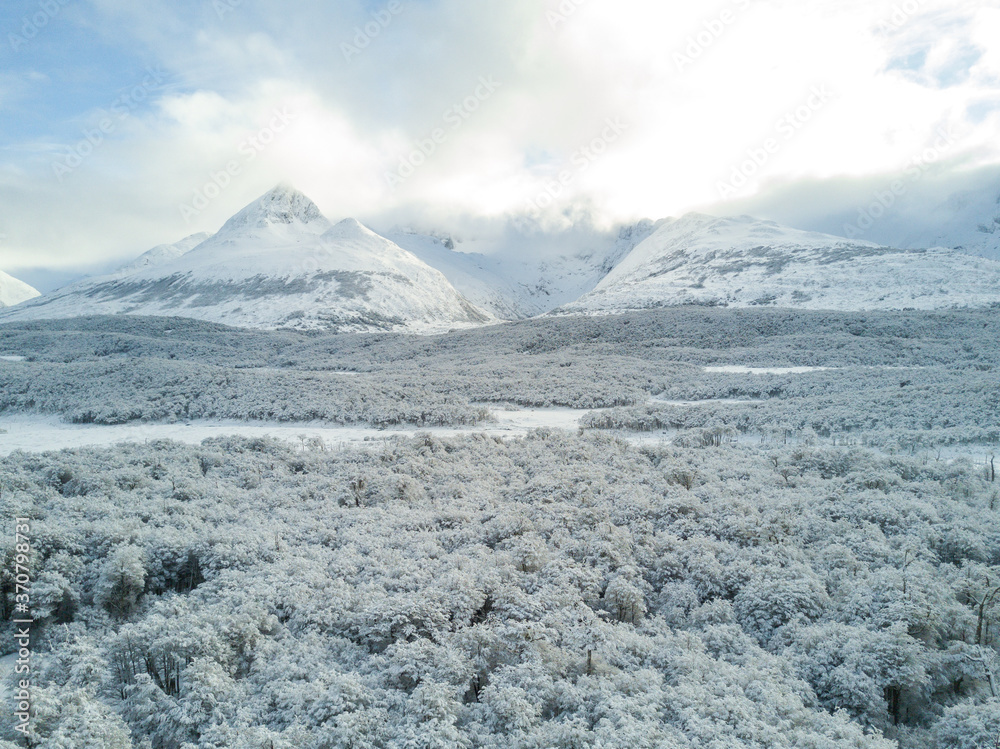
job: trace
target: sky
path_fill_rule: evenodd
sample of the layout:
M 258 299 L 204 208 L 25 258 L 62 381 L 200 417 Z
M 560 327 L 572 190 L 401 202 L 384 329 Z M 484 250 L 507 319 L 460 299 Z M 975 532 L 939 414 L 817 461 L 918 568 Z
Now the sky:
M 48 281 L 115 264 L 198 231 L 215 231 L 230 215 L 281 181 L 307 193 L 332 221 L 351 216 L 375 226 L 405 225 L 435 229 L 521 217 L 546 227 L 582 220 L 601 226 L 698 210 L 719 214 L 747 212 L 841 233 L 868 196 L 919 170 L 921 201 L 941 200 L 967 177 L 975 183 L 1000 163 L 1000 0 L 724 0 L 699 3 L 645 0 L 300 0 L 292 4 L 244 0 L 7 0 L 0 14 L 0 270 Z

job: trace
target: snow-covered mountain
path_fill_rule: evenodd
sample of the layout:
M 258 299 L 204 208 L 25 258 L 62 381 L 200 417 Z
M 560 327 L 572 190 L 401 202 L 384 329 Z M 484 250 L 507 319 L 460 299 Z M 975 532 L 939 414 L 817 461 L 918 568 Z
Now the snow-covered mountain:
M 628 255 L 589 293 L 559 309 L 559 313 L 602 313 L 687 304 L 790 307 L 818 309 L 928 309 L 987 306 L 1000 301 L 1000 263 L 947 249 L 905 250 L 794 229 L 749 217 L 717 218 L 701 214 L 689 214 L 679 219 L 667 221 Z
M 332 226 L 310 199 L 287 186 L 279 186 L 238 212 L 214 235 L 189 250 L 158 248 L 153 257 L 124 272 L 79 283 L 40 298 L 23 307 L 0 314 L 0 321 L 105 314 L 180 316 L 245 327 L 314 329 L 329 328 L 355 331 L 395 329 L 428 332 L 488 322 L 494 319 L 468 302 L 448 282 L 444 276 L 408 252 L 349 218 Z M 170 259 L 163 256 L 177 251 L 182 253 Z
M 43 301 L 47 306 L 57 298 L 83 298 L 91 288 L 105 283 L 114 278 L 122 278 L 142 269 L 168 262 L 186 253 L 209 238 L 211 234 L 203 232 L 185 238 L 176 243 L 159 245 L 144 253 L 134 260 L 122 265 L 109 274 L 96 276 L 86 276 L 67 284 L 48 294 Z M 23 296 L 22 301 L 41 296 L 40 292 L 21 282 L 6 276 L 7 279 L 14 281 L 31 292 L 30 296 Z M 4 280 L 0 277 L 0 308 L 11 305 L 1 302 L 8 295 L 2 294 Z
M 1 271 L 0 272 L 0 308 L 4 308 L 19 304 L 39 296 L 39 292 L 31 286 Z
M 122 275 L 128 275 L 138 270 L 167 263 L 185 254 L 211 237 L 212 235 L 206 232 L 201 232 L 187 237 L 174 244 L 165 244 L 159 245 L 147 251 L 134 260 L 118 268 L 114 273 Z
M 922 224 L 915 226 L 916 221 L 909 221 L 909 228 L 900 230 L 900 245 L 904 247 L 945 247 L 959 249 L 967 253 L 1000 261 L 1000 189 L 955 192 L 942 203 L 929 211 L 925 211 Z
M 585 222 L 555 232 L 513 220 L 476 238 L 398 228 L 380 236 L 351 218 L 332 225 L 305 195 L 281 185 L 236 213 L 215 235 L 194 235 L 174 244 L 158 246 L 109 275 L 86 279 L 40 297 L 31 288 L 0 274 L 0 302 L 22 304 L 0 312 L 0 321 L 112 314 L 181 316 L 245 327 L 431 332 L 546 314 L 591 314 L 689 304 L 837 309 L 929 309 L 988 306 L 1000 302 L 1000 262 L 948 248 L 902 249 L 792 228 L 750 217 L 719 218 L 698 214 L 601 231 Z M 976 235 L 1000 238 L 1000 219 L 993 234 L 979 226 Z M 969 215 L 983 212 L 977 202 Z
M 958 173 L 928 174 L 917 180 L 912 173 L 893 181 L 893 177 L 885 175 L 877 179 L 859 180 L 856 184 L 833 182 L 809 186 L 798 201 L 793 187 L 787 187 L 758 201 L 748 201 L 735 204 L 729 209 L 754 215 L 762 213 L 793 226 L 905 249 L 947 248 L 1000 261 L 1000 164 Z M 897 192 L 888 188 L 893 184 Z
M 409 229 L 394 229 L 384 235 L 445 275 L 455 288 L 479 307 L 502 319 L 512 320 L 536 316 L 573 301 L 593 289 L 610 270 L 639 243 L 651 234 L 657 225 L 648 220 L 604 232 L 584 226 L 561 232 L 549 232 L 509 225 L 503 231 L 490 236 L 464 239 L 441 233 L 423 233 Z

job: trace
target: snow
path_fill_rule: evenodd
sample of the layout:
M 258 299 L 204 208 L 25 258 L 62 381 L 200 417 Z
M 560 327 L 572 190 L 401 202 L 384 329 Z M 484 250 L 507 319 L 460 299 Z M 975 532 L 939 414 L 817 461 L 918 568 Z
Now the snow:
M 506 277 L 503 263 L 500 259 L 473 252 L 454 251 L 447 246 L 447 239 L 404 232 L 388 233 L 388 238 L 426 263 L 443 273 L 450 283 L 473 304 L 503 319 L 517 319 L 530 316 L 537 311 L 527 298 L 524 289 Z
M 584 223 L 562 230 L 510 224 L 471 238 L 462 238 L 439 232 L 421 233 L 411 229 L 392 229 L 386 236 L 444 274 L 453 285 L 474 304 L 502 319 L 518 319 L 542 314 L 573 301 L 593 289 L 608 272 L 639 243 L 650 235 L 658 224 L 646 220 L 604 231 Z
M 873 225 L 870 233 L 882 241 L 906 248 L 921 248 L 940 247 L 958 249 L 969 254 L 1000 260 L 1000 182 L 995 176 L 987 176 L 985 180 L 972 177 L 961 180 L 957 189 L 929 194 L 915 191 L 911 201 L 903 201 Z M 932 183 L 927 185 L 929 190 L 935 187 Z
M 4 316 L 4 320 L 42 319 L 92 314 L 128 314 L 181 316 L 241 327 L 259 328 L 338 329 L 345 331 L 394 330 L 429 333 L 493 322 L 494 318 L 471 305 L 448 282 L 442 274 L 403 249 L 349 218 L 333 226 L 307 197 L 281 185 L 234 215 L 217 234 L 171 260 L 143 265 L 124 275 L 110 276 L 56 292 Z
M 0 322 L 101 314 L 181 316 L 240 327 L 360 332 L 391 330 L 428 334 L 545 314 L 606 314 L 676 305 L 759 306 L 835 310 L 982 308 L 1000 302 L 1000 262 L 951 249 L 900 249 L 790 228 L 746 216 L 722 219 L 701 214 L 603 229 L 584 221 L 557 229 L 507 219 L 478 236 L 464 238 L 437 231 L 396 228 L 381 236 L 350 217 L 333 226 L 306 196 L 282 184 L 238 212 L 214 236 L 194 235 L 175 244 L 157 246 L 111 275 L 82 281 L 0 313 Z M 0 303 L 10 284 L 0 275 Z M 985 227 L 999 237 L 1000 224 Z
M 467 427 L 408 427 L 384 428 L 332 425 L 323 423 L 253 422 L 230 420 L 201 420 L 184 423 L 140 423 L 120 425 L 73 424 L 62 421 L 58 416 L 27 414 L 0 416 L 0 458 L 17 451 L 37 452 L 90 447 L 106 447 L 125 442 L 138 443 L 166 439 L 187 444 L 199 444 L 206 439 L 230 436 L 269 437 L 295 444 L 318 437 L 329 450 L 354 449 L 400 437 L 406 438 L 421 434 L 449 437 L 477 434 L 503 438 L 518 438 L 533 430 L 545 428 L 575 432 L 586 415 L 602 411 L 559 407 L 502 409 L 494 406 L 492 410 L 493 421 Z M 934 458 L 947 461 L 963 458 L 981 465 L 987 463 L 992 446 L 971 444 L 933 448 Z M 678 434 L 678 430 L 666 429 L 658 431 L 599 430 L 636 445 L 670 445 Z M 670 401 L 652 397 L 651 403 L 688 407 L 724 403 L 751 403 L 756 401 L 729 399 L 709 399 L 697 401 Z M 735 435 L 732 439 L 737 443 L 747 445 L 760 444 L 766 437 L 754 431 Z
M 199 245 L 213 235 L 203 232 L 191 235 L 175 243 L 158 245 L 147 251 L 132 261 L 122 265 L 111 273 L 104 276 L 86 277 L 65 286 L 39 300 L 39 303 L 46 303 L 51 299 L 71 298 L 76 301 L 86 297 L 87 293 L 96 286 L 104 282 L 129 276 L 143 269 L 161 265 L 176 259 Z M 3 278 L 4 274 L 0 273 L 0 308 L 4 308 Z M 32 288 L 33 294 L 22 301 L 33 299 L 41 295 Z
M 329 226 L 329 222 L 310 199 L 287 184 L 282 183 L 238 212 L 225 223 L 219 233 L 224 234 L 239 234 L 251 230 L 263 230 L 282 225 L 301 225 L 314 227 L 316 231 L 320 232 Z
M 156 246 L 141 255 L 133 261 L 122 266 L 114 272 L 118 275 L 128 275 L 142 269 L 163 264 L 174 260 L 190 251 L 211 237 L 212 235 L 206 232 L 201 232 L 187 237 L 173 244 L 165 244 Z M 90 278 L 85 283 L 90 283 Z
M 18 415 L 0 417 L 0 456 L 6 456 L 17 450 L 40 452 L 51 450 L 107 446 L 125 442 L 141 443 L 152 440 L 167 439 L 190 444 L 200 444 L 204 439 L 233 435 L 252 437 L 271 437 L 297 444 L 303 438 L 320 438 L 328 447 L 345 448 L 397 437 L 411 437 L 419 433 L 430 433 L 441 436 L 484 433 L 492 436 L 509 437 L 521 436 L 533 429 L 544 427 L 571 430 L 577 429 L 581 418 L 590 411 L 564 408 L 541 408 L 495 412 L 496 421 L 473 427 L 408 427 L 385 429 L 371 427 L 329 425 L 317 422 L 303 423 L 244 422 L 222 420 L 167 424 L 86 425 L 66 423 L 56 416 Z
M 532 429 L 545 428 L 572 430 L 579 428 L 581 418 L 592 411 L 585 409 L 579 409 L 555 407 L 551 408 L 524 408 L 512 411 L 502 410 L 493 412 L 496 422 L 495 429 L 498 433 L 512 430 L 518 432 Z
M 40 294 L 37 290 L 25 283 L 1 271 L 0 272 L 0 308 L 13 306 L 39 296 Z
M 719 305 L 740 307 L 763 306 L 829 310 L 977 307 L 985 307 L 1000 301 L 1000 263 L 947 249 L 903 250 L 812 232 L 805 232 L 747 216 L 721 219 L 701 214 L 688 214 L 680 219 L 666 222 L 626 257 L 588 294 L 559 310 L 564 313 L 608 313 L 685 304 Z
M 804 366 L 782 367 L 754 367 L 739 365 L 721 365 L 717 366 L 707 366 L 702 369 L 706 372 L 713 373 L 754 374 L 801 374 L 819 371 L 828 371 L 830 367 Z
M 751 399 L 714 399 L 692 400 L 674 400 L 666 399 L 661 396 L 654 395 L 650 400 L 658 405 L 663 405 L 681 407 L 696 407 L 704 405 L 743 405 L 759 402 Z

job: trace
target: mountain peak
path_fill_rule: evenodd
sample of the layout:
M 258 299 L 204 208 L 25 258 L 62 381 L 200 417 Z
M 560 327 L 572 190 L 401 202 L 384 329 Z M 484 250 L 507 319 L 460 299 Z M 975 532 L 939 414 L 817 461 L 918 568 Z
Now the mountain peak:
M 244 208 L 227 221 L 220 232 L 249 229 L 261 229 L 276 225 L 287 225 L 296 223 L 309 224 L 316 222 L 327 222 L 313 201 L 290 185 L 281 183 Z

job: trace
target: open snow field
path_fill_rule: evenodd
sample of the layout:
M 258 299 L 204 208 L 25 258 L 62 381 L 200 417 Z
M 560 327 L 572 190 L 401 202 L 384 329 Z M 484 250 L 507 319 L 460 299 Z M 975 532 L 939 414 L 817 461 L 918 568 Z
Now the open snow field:
M 581 419 L 601 411 L 566 408 L 519 408 L 515 410 L 492 410 L 494 421 L 468 427 L 382 428 L 330 425 L 319 422 L 295 423 L 259 423 L 225 420 L 167 424 L 85 425 L 68 423 L 55 416 L 25 415 L 0 417 L 0 458 L 16 451 L 35 452 L 93 447 L 106 447 L 123 443 L 143 444 L 158 440 L 170 440 L 196 446 L 206 439 L 231 436 L 275 438 L 297 446 L 311 442 L 331 451 L 353 449 L 399 438 L 409 438 L 420 434 L 447 437 L 476 434 L 505 438 L 522 437 L 534 429 L 553 429 L 574 432 L 582 428 Z M 975 465 L 987 465 L 996 445 L 982 444 L 965 444 L 924 449 L 915 454 L 925 458 L 941 461 L 965 460 Z M 639 446 L 665 446 L 674 444 L 679 432 L 676 428 L 649 431 L 619 429 L 605 431 L 620 439 Z M 772 438 L 757 432 L 734 433 L 725 440 L 731 444 L 752 445 L 763 444 Z M 651 402 L 690 408 L 713 404 L 741 404 L 754 402 L 741 400 L 681 401 L 662 401 L 654 398 Z M 788 444 L 802 444 L 802 439 L 795 435 L 788 437 Z M 854 445 L 840 444 L 840 450 L 848 449 Z M 872 448 L 883 455 L 885 450 Z
M 708 366 L 704 367 L 704 372 L 717 373 L 742 374 L 773 374 L 777 375 L 788 374 L 802 374 L 812 372 L 829 370 L 831 368 L 825 367 L 811 367 L 807 366 L 795 367 L 753 367 L 741 365 L 720 365 L 718 366 Z
M 157 440 L 168 439 L 187 444 L 198 444 L 209 438 L 236 435 L 246 437 L 270 437 L 296 444 L 309 440 L 321 440 L 327 449 L 341 449 L 399 437 L 411 437 L 419 433 L 429 433 L 443 437 L 474 433 L 505 437 L 522 436 L 531 430 L 543 427 L 570 430 L 578 429 L 580 418 L 590 411 L 566 408 L 523 409 L 494 411 L 495 421 L 473 427 L 379 428 L 359 426 L 325 425 L 319 422 L 297 423 L 258 423 L 228 420 L 159 424 L 100 425 L 67 423 L 56 416 L 42 415 L 0 416 L 0 456 L 5 456 L 17 450 L 32 452 L 89 447 L 105 447 L 125 442 L 141 444 Z

